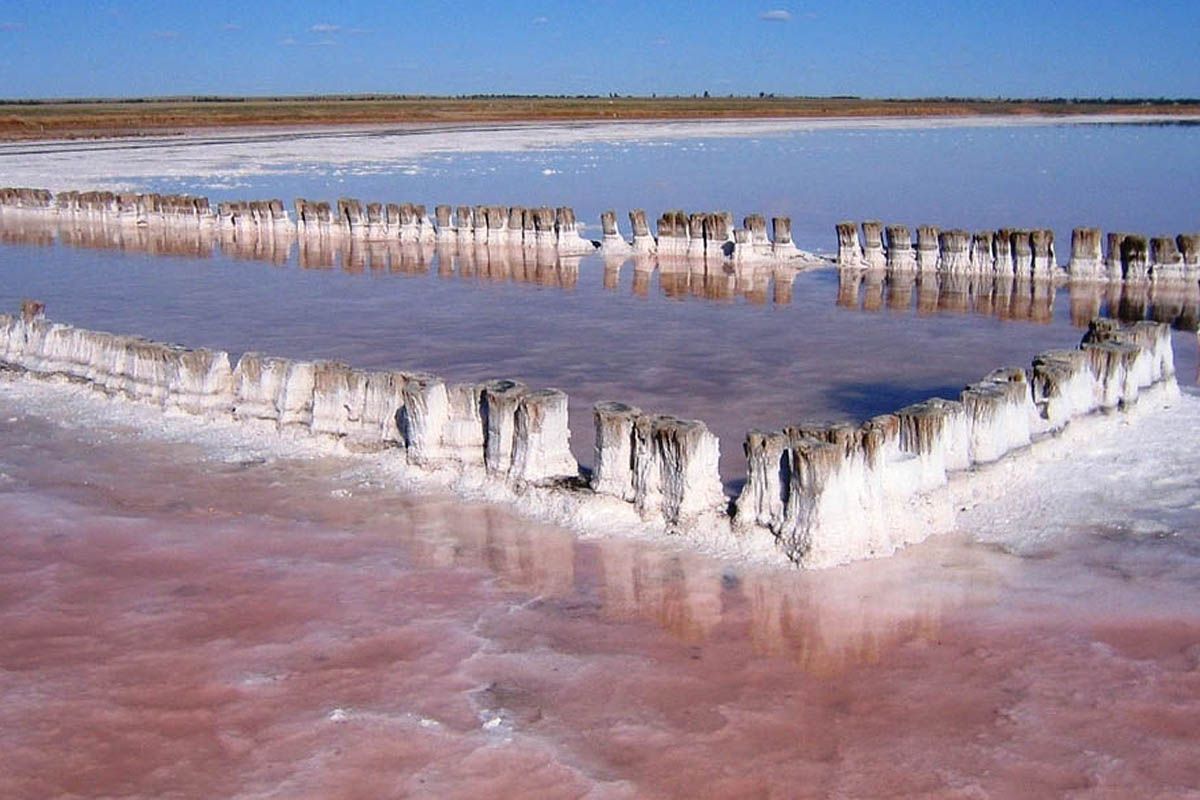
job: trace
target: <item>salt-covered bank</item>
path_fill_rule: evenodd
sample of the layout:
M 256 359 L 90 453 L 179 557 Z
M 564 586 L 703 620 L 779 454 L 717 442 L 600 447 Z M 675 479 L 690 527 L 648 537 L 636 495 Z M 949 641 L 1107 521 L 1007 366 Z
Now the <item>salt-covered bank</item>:
M 725 496 L 717 468 L 720 443 L 703 422 L 656 414 L 617 402 L 597 403 L 594 469 L 582 471 L 570 453 L 566 393 L 502 379 L 473 384 L 448 384 L 436 375 L 360 370 L 339 363 L 297 361 L 247 353 L 233 366 L 226 352 L 188 349 L 127 336 L 85 330 L 47 320 L 39 303 L 25 302 L 19 315 L 0 317 L 0 364 L 39 377 L 81 382 L 111 396 L 329 442 L 344 450 L 380 452 L 408 475 L 451 484 L 468 493 L 513 502 L 527 512 L 583 528 L 675 533 L 710 549 L 817 568 L 887 553 L 953 526 L 957 496 L 994 462 L 1018 458 L 1044 440 L 1064 433 L 1083 416 L 1127 411 L 1149 390 L 1176 392 L 1169 327 L 1146 321 L 1126 327 L 1106 319 L 1093 322 L 1079 349 L 1042 352 L 1029 369 L 1001 368 L 965 388 L 957 401 L 935 398 L 860 423 L 808 424 L 746 435 L 746 484 L 733 503 Z

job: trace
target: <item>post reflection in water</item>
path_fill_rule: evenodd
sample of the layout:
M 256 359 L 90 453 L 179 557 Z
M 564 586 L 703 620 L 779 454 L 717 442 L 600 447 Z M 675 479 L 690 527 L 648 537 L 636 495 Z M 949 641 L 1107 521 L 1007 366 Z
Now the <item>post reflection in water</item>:
M 1085 327 L 1088 320 L 1096 316 L 1110 316 L 1129 322 L 1147 319 L 1168 324 L 1180 331 L 1196 331 L 1200 321 L 1200 284 L 1183 281 L 1167 283 L 1135 282 L 1115 283 L 1082 282 L 1069 284 L 1072 323 Z
M 887 310 L 899 312 L 914 311 L 923 316 L 944 313 L 973 313 L 1008 320 L 1048 323 L 1052 322 L 1056 289 L 1053 282 L 1022 279 L 1009 276 L 954 275 L 931 273 L 896 273 L 889 275 L 883 270 L 839 269 L 837 303 L 840 307 L 873 312 Z
M 900 562 L 857 565 L 850 576 L 844 571 L 799 574 L 780 569 L 723 567 L 699 555 L 647 542 L 617 538 L 600 541 L 580 541 L 571 533 L 517 519 L 504 509 L 445 500 L 396 503 L 372 497 L 371 505 L 388 510 L 388 517 L 406 534 L 404 544 L 414 566 L 445 570 L 481 570 L 493 576 L 500 588 L 536 598 L 537 605 L 548 613 L 591 619 L 595 623 L 648 623 L 680 643 L 699 647 L 739 641 L 747 657 L 783 658 L 805 673 L 828 676 L 855 664 L 874 664 L 890 646 L 913 638 L 936 638 L 943 611 L 991 596 L 988 578 L 974 582 L 969 599 L 963 586 L 908 585 L 911 566 Z M 879 593 L 894 595 L 892 603 L 878 603 Z
M 1195 331 L 1200 320 L 1200 286 L 1194 282 L 1070 282 L 1061 286 L 1052 281 L 1021 280 L 1008 276 L 943 275 L 932 273 L 900 273 L 889 275 L 883 270 L 839 269 L 837 303 L 838 307 L 873 312 L 885 310 L 930 315 L 940 313 L 978 314 L 1000 319 L 1048 324 L 1053 321 L 1055 300 L 1060 289 L 1068 294 L 1071 324 L 1083 328 L 1096 316 L 1114 317 L 1129 322 L 1148 319 L 1169 324 L 1181 331 Z
M 695 300 L 725 302 L 740 298 L 752 305 L 789 305 L 792 301 L 792 285 L 798 270 L 785 264 L 737 264 L 721 261 L 669 259 L 648 255 L 605 257 L 603 285 L 606 290 L 619 291 L 624 268 L 632 266 L 632 294 L 641 297 L 648 297 L 653 281 L 653 273 L 658 272 L 658 287 L 664 297 L 675 300 Z
M 935 639 L 943 613 L 967 603 L 987 602 L 994 594 L 996 576 L 982 573 L 968 593 L 964 585 L 942 585 L 913 576 L 914 564 L 901 561 L 857 565 L 851 569 L 800 574 L 768 569 L 720 569 L 703 559 L 636 542 L 614 540 L 586 547 L 598 550 L 602 575 L 601 613 L 610 620 L 634 619 L 652 623 L 681 642 L 699 646 L 737 641 L 748 657 L 782 658 L 807 674 L 829 676 L 851 666 L 878 663 L 882 653 L 901 642 L 918 638 Z M 889 603 L 879 603 L 879 596 L 889 596 Z
M 412 562 L 424 568 L 482 570 L 494 576 L 501 588 L 534 597 L 543 611 L 603 623 L 648 623 L 680 643 L 699 647 L 737 641 L 745 648 L 746 657 L 783 658 L 805 673 L 828 676 L 853 665 L 877 663 L 882 653 L 902 640 L 936 638 L 943 612 L 991 596 L 989 578 L 974 582 L 969 599 L 964 586 L 907 585 L 911 566 L 898 562 L 857 565 L 850 576 L 843 571 L 798 574 L 780 569 L 723 567 L 698 555 L 650 543 L 619 538 L 581 542 L 573 534 L 519 520 L 506 510 L 447 501 L 405 504 L 400 530 L 421 532 L 405 541 Z M 881 592 L 893 595 L 893 601 L 882 605 L 876 600 Z
M 298 238 L 291 232 L 170 227 L 151 228 L 120 224 L 64 222 L 31 218 L 0 218 L 0 243 L 50 247 L 56 244 L 79 249 L 102 249 L 149 255 L 260 261 L 277 266 L 288 265 L 294 257 L 297 267 L 307 270 L 339 269 L 350 274 L 384 273 L 468 278 L 486 281 L 526 283 L 542 287 L 569 290 L 577 287 L 583 256 L 561 256 L 553 250 L 478 244 L 401 242 L 397 240 L 370 241 L 346 237 Z M 604 258 L 602 284 L 606 290 L 619 291 L 625 267 L 632 266 L 631 294 L 646 298 L 652 290 L 654 273 L 658 273 L 657 288 L 667 299 L 725 301 L 741 298 L 753 305 L 790 305 L 797 268 L 782 264 L 738 264 L 634 255 Z
M 802 574 L 753 569 L 720 571 L 701 560 L 636 543 L 609 540 L 600 546 L 604 590 L 602 612 L 610 620 L 635 619 L 652 623 L 685 644 L 719 647 L 736 641 L 748 658 L 782 658 L 807 674 L 828 676 L 855 665 L 877 663 L 885 649 L 912 638 L 935 638 L 943 611 L 960 605 L 967 597 L 961 588 L 909 587 L 899 592 L 905 567 L 896 564 L 855 566 L 853 573 L 821 572 Z M 986 584 L 972 587 L 974 600 L 989 593 Z M 877 590 L 889 594 L 894 602 L 879 604 Z

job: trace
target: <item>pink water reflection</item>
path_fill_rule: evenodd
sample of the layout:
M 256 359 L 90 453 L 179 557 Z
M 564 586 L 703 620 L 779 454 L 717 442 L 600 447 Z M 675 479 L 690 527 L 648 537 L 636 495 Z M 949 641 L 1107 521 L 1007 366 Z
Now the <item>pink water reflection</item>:
M 0 401 L 0 797 L 396 797 L 943 796 L 1180 795 L 1200 778 L 1194 759 L 1200 720 L 1200 630 L 1188 589 L 1195 566 L 1185 550 L 1088 560 L 1064 545 L 1031 561 L 948 536 L 887 560 L 808 575 L 726 564 L 665 546 L 629 540 L 589 542 L 497 509 L 374 486 L 337 459 L 260 461 L 140 436 L 91 421 L 63 426 Z

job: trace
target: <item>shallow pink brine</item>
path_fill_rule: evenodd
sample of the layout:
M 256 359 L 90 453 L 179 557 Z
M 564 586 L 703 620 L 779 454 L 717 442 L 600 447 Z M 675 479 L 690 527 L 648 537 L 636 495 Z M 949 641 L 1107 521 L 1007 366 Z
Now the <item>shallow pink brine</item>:
M 647 270 L 594 257 L 541 263 L 377 252 L 313 254 L 77 238 L 6 224 L 0 232 L 0 308 L 36 296 L 56 320 L 181 344 L 436 373 L 454 381 L 512 377 L 569 393 L 575 457 L 591 464 L 591 403 L 611 399 L 706 422 L 722 441 L 722 476 L 732 492 L 743 474 L 742 439 L 749 428 L 868 417 L 934 395 L 948 396 L 999 365 L 1026 365 L 1037 351 L 1074 346 L 1092 314 L 1172 321 L 1182 399 L 1108 426 L 1081 452 L 1054 451 L 1009 474 L 1002 491 L 960 511 L 959 529 L 884 559 L 810 573 L 707 558 L 670 539 L 588 536 L 526 519 L 506 509 L 398 486 L 362 461 L 232 437 L 202 422 L 0 375 L 0 797 L 362 797 L 981 796 L 1184 795 L 1197 784 L 1200 630 L 1192 591 L 1200 573 L 1198 460 L 1188 434 L 1200 420 L 1194 298 L 1160 291 L 1056 289 L 1011 293 L 838 277 L 834 271 Z M 1170 129 L 953 130 L 754 132 L 712 138 L 675 134 L 609 143 L 586 138 L 494 153 L 407 151 L 394 157 L 417 171 L 399 184 L 385 162 L 349 164 L 304 155 L 237 178 L 245 187 L 215 188 L 232 144 L 198 145 L 192 173 L 152 171 L 153 144 L 132 175 L 111 164 L 90 177 L 144 189 L 236 197 L 352 195 L 378 201 L 571 203 L 588 222 L 607 206 L 721 208 L 723 190 L 739 212 L 791 213 L 799 246 L 830 250 L 834 215 L 973 227 L 1046 224 L 1068 232 L 1046 188 L 997 211 L 977 197 L 1005 191 L 996 171 L 969 193 L 935 168 L 905 196 L 860 208 L 898 188 L 872 186 L 862 153 L 946 149 L 962 171 L 984 157 L 980 143 L 1011 139 L 1004 154 L 1057 153 L 1084 200 L 1077 224 L 1179 227 L 1165 212 L 1131 220 L 1122 197 L 1102 198 L 1080 168 L 1100 143 L 1195 159 L 1194 132 Z M 821 185 L 770 192 L 757 176 L 710 186 L 680 168 L 703 154 L 754 176 L 770 168 L 766 155 L 811 168 L 836 202 L 815 212 Z M 21 184 L 45 185 L 29 168 L 89 157 L 66 148 L 23 167 Z M 1145 169 L 1146 193 L 1177 197 L 1176 177 Z M 609 164 L 623 148 L 632 167 L 595 182 L 589 164 Z

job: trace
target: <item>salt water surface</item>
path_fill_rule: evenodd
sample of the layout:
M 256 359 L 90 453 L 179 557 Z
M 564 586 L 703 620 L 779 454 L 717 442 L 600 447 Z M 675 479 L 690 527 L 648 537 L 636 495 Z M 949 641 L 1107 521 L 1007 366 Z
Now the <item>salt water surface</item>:
M 1196 303 L 1193 297 L 1027 289 L 1003 298 L 981 290 L 841 282 L 834 271 L 757 275 L 648 271 L 594 257 L 543 264 L 470 265 L 342 253 L 312 262 L 295 250 L 264 260 L 229 247 L 174 256 L 6 227 L 0 238 L 0 308 L 36 296 L 57 320 L 190 345 L 435 372 L 453 380 L 511 377 L 569 392 L 576 456 L 589 462 L 591 402 L 609 398 L 704 421 L 721 437 L 725 480 L 737 483 L 744 431 L 814 419 L 860 418 L 942 393 L 1048 348 L 1074 346 L 1092 312 L 1172 321 L 1183 396 L 1166 409 L 1148 408 L 998 478 L 992 496 L 961 512 L 960 530 L 877 561 L 806 574 L 708 558 L 669 540 L 582 537 L 493 507 L 389 483 L 366 457 L 338 457 L 11 376 L 0 382 L 0 789 L 3 797 L 133 797 L 676 796 L 1182 796 L 1200 781 L 1194 757 L 1200 701 L 1200 620 L 1194 610 L 1200 559 Z M 46 146 L 47 155 L 0 154 L 0 183 L 86 188 L 63 180 L 240 198 L 265 196 L 572 205 L 589 222 L 604 208 L 722 208 L 792 214 L 800 247 L 829 251 L 837 218 L 979 227 L 1054 226 L 1063 244 L 1076 223 L 1171 234 L 1197 227 L 1200 129 L 1178 125 L 746 129 L 716 137 L 701 129 L 617 140 L 547 132 L 547 144 L 421 152 L 373 161 L 369 136 L 344 140 L 361 159 L 269 158 L 256 168 L 250 143 L 229 162 L 225 144 L 188 147 L 210 166 L 190 173 L 149 146 L 126 173 L 120 156 Z M 303 154 L 307 140 L 271 147 Z
M 0 172 L 8 186 L 201 193 L 216 200 L 298 196 L 331 200 L 343 195 L 394 202 L 571 206 L 599 239 L 599 213 L 613 207 L 627 235 L 626 211 L 639 206 L 654 215 L 668 208 L 731 210 L 738 221 L 746 214 L 791 215 L 796 243 L 804 249 L 834 250 L 833 225 L 844 219 L 881 219 L 887 222 L 969 228 L 1034 227 L 1055 229 L 1064 254 L 1072 226 L 1084 225 L 1156 235 L 1189 231 L 1198 225 L 1194 192 L 1200 173 L 1196 154 L 1200 128 L 1195 121 L 1080 117 L 1052 122 L 1009 117 L 930 120 L 787 120 L 651 123 L 404 127 L 216 134 L 109 141 L 0 144 Z

